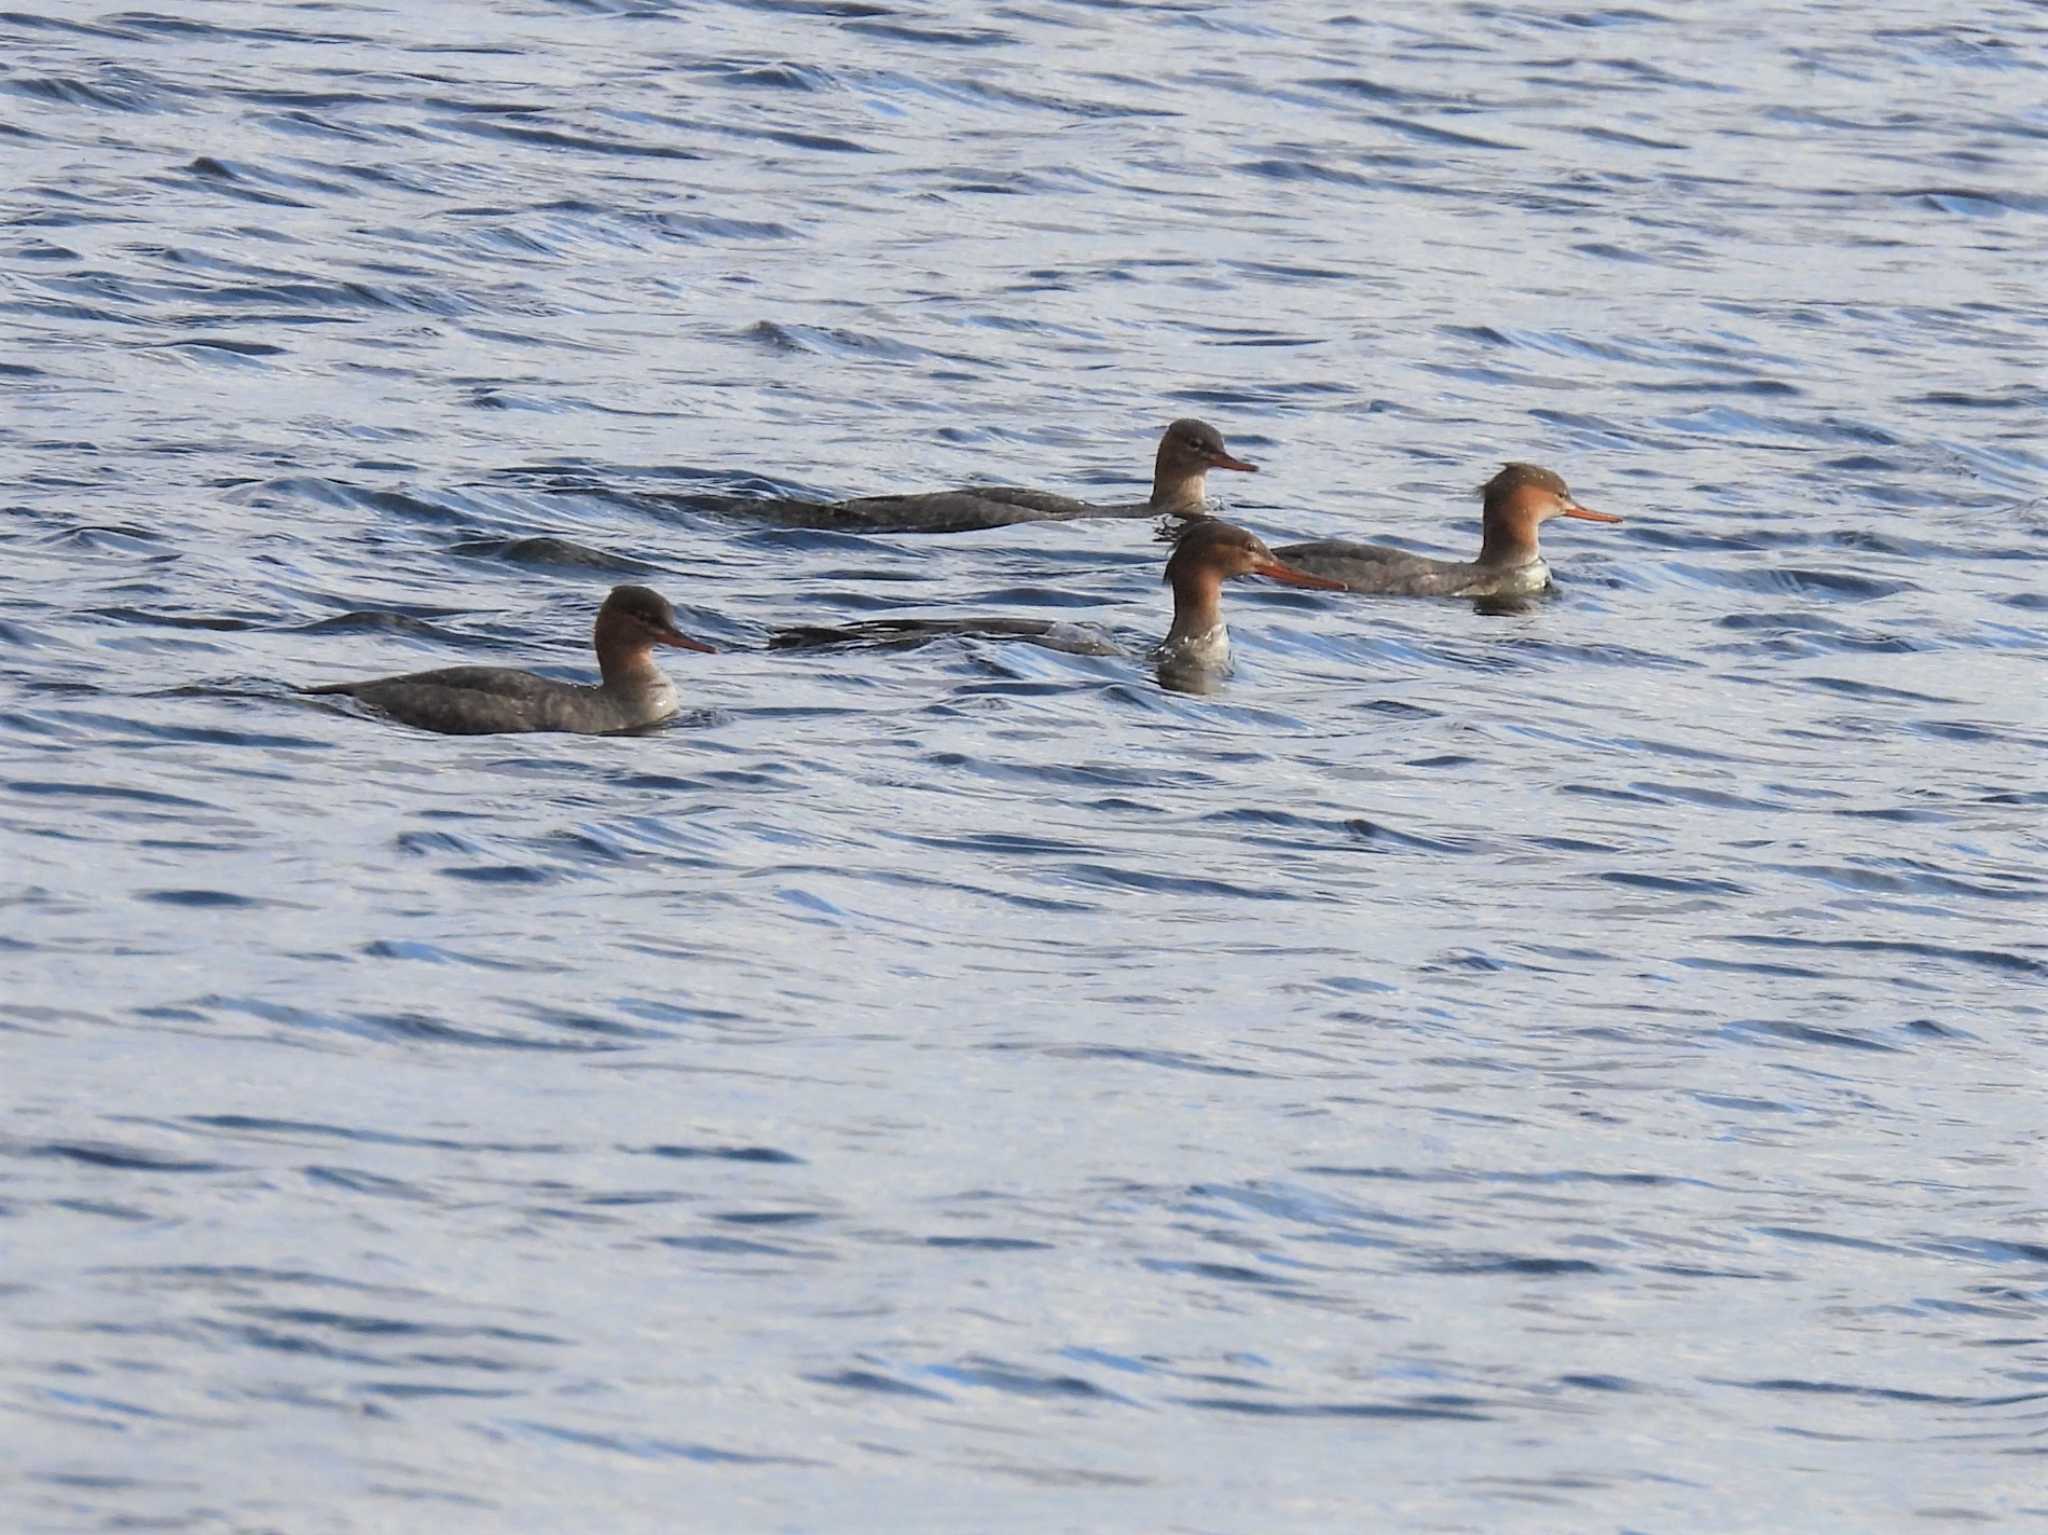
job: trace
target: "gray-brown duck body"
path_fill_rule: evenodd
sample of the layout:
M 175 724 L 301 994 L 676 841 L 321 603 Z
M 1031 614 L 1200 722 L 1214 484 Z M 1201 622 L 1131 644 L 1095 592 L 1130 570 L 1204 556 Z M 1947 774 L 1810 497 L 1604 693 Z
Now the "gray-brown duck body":
M 610 734 L 646 728 L 676 713 L 677 695 L 673 684 L 652 659 L 656 645 L 707 652 L 713 648 L 680 632 L 670 603 L 647 587 L 619 586 L 610 593 L 598 613 L 592 636 L 602 678 L 598 684 L 567 683 L 515 668 L 464 666 L 304 688 L 304 694 L 349 696 L 400 723 L 446 734 L 538 733 Z
M 1474 561 L 1438 560 L 1393 547 L 1342 540 L 1327 540 L 1281 546 L 1273 553 L 1292 567 L 1332 579 L 1354 592 L 1404 596 L 1517 597 L 1544 591 L 1552 579 L 1541 553 L 1538 534 L 1541 523 L 1559 517 L 1618 524 L 1623 518 L 1581 505 L 1555 471 L 1524 463 L 1509 463 L 1483 487 L 1482 548 Z
M 1140 519 L 1158 516 L 1195 518 L 1207 515 L 1206 476 L 1211 469 L 1256 473 L 1257 466 L 1230 453 L 1219 431 L 1205 422 L 1189 418 L 1175 421 L 1163 433 L 1156 451 L 1152 492 L 1144 502 L 1095 503 L 1047 491 L 1017 487 L 968 487 L 936 492 L 856 498 L 820 506 L 817 518 L 819 525 L 877 532 L 958 532 L 1030 522 L 1107 518 Z

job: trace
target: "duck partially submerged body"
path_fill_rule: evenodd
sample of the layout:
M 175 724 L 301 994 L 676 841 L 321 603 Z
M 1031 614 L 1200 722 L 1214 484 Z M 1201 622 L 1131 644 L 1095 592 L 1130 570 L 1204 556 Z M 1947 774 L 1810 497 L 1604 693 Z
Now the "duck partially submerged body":
M 477 666 L 456 667 L 299 689 L 305 694 L 349 696 L 400 723 L 446 734 L 560 732 L 604 735 L 646 728 L 676 712 L 677 690 L 651 658 L 656 645 L 710 653 L 713 648 L 680 632 L 670 603 L 647 587 L 615 587 L 599 610 L 593 636 L 602 680 L 596 684 L 565 683 L 519 669 Z
M 1229 636 L 1221 614 L 1221 583 L 1234 576 L 1255 575 L 1302 587 L 1339 591 L 1343 583 L 1290 567 L 1251 533 L 1215 519 L 1202 519 L 1185 529 L 1166 565 L 1164 579 L 1173 592 L 1174 616 L 1165 640 L 1152 652 L 1166 681 L 1175 673 L 1222 671 L 1230 662 Z M 1020 638 L 1058 650 L 1091 654 L 1113 654 L 1123 650 L 1099 630 L 1065 621 L 998 618 L 868 620 L 840 626 L 805 626 L 780 630 L 771 639 L 771 648 L 811 648 L 841 644 L 904 645 L 949 636 Z
M 1145 502 L 1094 503 L 1041 490 L 1012 487 L 972 487 L 929 493 L 864 497 L 820 505 L 814 509 L 818 525 L 879 532 L 956 532 L 1005 526 L 1024 522 L 1108 518 L 1141 519 L 1155 516 L 1192 517 L 1206 516 L 1206 474 L 1212 469 L 1257 473 L 1257 465 L 1231 455 L 1216 428 L 1196 419 L 1174 421 L 1162 435 L 1156 455 L 1152 494 Z
M 1617 524 L 1623 518 L 1582 506 L 1555 471 L 1524 463 L 1509 463 L 1483 487 L 1483 532 L 1480 556 L 1469 562 L 1438 560 L 1393 547 L 1342 540 L 1328 540 L 1282 546 L 1273 552 L 1290 566 L 1331 579 L 1350 590 L 1372 594 L 1485 598 L 1524 596 L 1544 591 L 1552 578 L 1540 550 L 1538 531 L 1543 522 L 1558 517 Z

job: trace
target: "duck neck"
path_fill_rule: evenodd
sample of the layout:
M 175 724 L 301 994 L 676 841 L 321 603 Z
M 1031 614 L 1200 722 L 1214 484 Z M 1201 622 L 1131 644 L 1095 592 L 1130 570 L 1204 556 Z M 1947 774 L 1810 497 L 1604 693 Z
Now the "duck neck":
M 1483 538 L 1478 563 L 1506 568 L 1536 563 L 1541 559 L 1537 519 L 1505 510 L 1498 512 L 1489 508 L 1483 523 Z
M 1166 642 L 1169 647 L 1186 645 L 1223 632 L 1221 609 L 1221 578 L 1212 573 L 1197 571 L 1174 585 L 1174 617 Z
M 662 685 L 666 679 L 653 659 L 652 646 L 628 621 L 601 614 L 596 625 L 594 640 L 603 686 L 611 691 L 636 691 Z
M 1172 461 L 1164 446 L 1155 463 L 1155 472 L 1150 504 L 1155 512 L 1187 516 L 1198 515 L 1206 505 L 1206 465 L 1196 464 L 1191 467 L 1183 462 Z

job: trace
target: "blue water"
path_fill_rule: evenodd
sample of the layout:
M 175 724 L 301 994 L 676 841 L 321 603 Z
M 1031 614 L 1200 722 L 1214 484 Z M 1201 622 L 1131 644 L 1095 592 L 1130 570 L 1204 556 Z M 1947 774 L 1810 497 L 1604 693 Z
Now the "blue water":
M 2027 1528 L 2048 1518 L 2048 1174 L 2041 1124 L 2048 897 L 2048 308 L 2048 15 L 2038 4 L 1685 6 L 703 0 L 240 1 L 133 11 L 20 1 L 0 19 L 0 1295 L 0 1520 L 10 1530 L 1741 1531 Z M 1472 488 L 1507 457 L 1547 463 L 1625 526 L 1551 525 L 1556 594 L 1521 614 L 1234 585 L 1235 675 L 1204 697 L 1164 690 L 1143 661 L 983 640 L 811 655 L 764 649 L 777 625 L 989 612 L 1163 633 L 1162 549 L 1142 521 L 864 538 L 751 520 L 733 498 L 848 496 L 992 480 L 1115 499 L 1142 494 L 1158 429 L 1197 414 L 1265 469 L 1212 486 L 1265 537 L 1370 536 L 1461 555 L 1477 538 Z M 655 585 L 721 654 L 670 656 L 685 712 L 647 738 L 437 738 L 292 695 L 286 685 L 477 661 L 588 675 L 590 613 L 618 580 Z

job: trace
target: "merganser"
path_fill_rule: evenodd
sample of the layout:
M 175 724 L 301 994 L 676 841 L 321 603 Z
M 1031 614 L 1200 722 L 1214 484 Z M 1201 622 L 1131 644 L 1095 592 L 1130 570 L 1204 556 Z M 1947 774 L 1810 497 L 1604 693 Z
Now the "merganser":
M 1580 505 L 1558 473 L 1528 463 L 1510 462 L 1479 490 L 1483 500 L 1483 540 L 1477 560 L 1465 562 L 1432 559 L 1396 548 L 1335 539 L 1282 546 L 1273 553 L 1293 567 L 1335 579 L 1351 591 L 1393 595 L 1481 597 L 1515 597 L 1543 591 L 1550 583 L 1550 572 L 1539 549 L 1538 530 L 1542 522 L 1561 516 L 1602 523 L 1621 523 L 1624 518 Z
M 680 632 L 671 603 L 647 587 L 624 585 L 612 589 L 599 611 L 592 634 L 602 679 L 597 685 L 566 683 L 512 668 L 465 666 L 299 689 L 302 693 L 347 695 L 402 723 L 447 734 L 542 732 L 605 734 L 645 728 L 677 712 L 677 690 L 651 658 L 657 644 L 711 654 L 714 648 Z
M 1023 522 L 1095 518 L 1200 517 L 1206 515 L 1206 475 L 1212 468 L 1255 474 L 1257 465 L 1231 455 L 1219 430 L 1201 420 L 1179 419 L 1167 427 L 1158 445 L 1151 498 L 1142 502 L 1099 504 L 1042 491 L 1010 487 L 971 487 L 932 493 L 866 497 L 800 508 L 821 526 L 858 528 L 865 531 L 942 533 L 999 527 Z
M 1173 591 L 1174 615 L 1167 637 L 1152 653 L 1167 681 L 1170 673 L 1217 672 L 1229 665 L 1229 635 L 1221 615 L 1221 585 L 1226 578 L 1252 574 L 1311 589 L 1342 590 L 1344 583 L 1290 567 L 1254 535 L 1229 523 L 1203 518 L 1185 529 L 1166 565 L 1163 579 Z M 1123 649 L 1097 630 L 1063 621 L 991 618 L 872 620 L 837 626 L 805 626 L 780 630 L 771 638 L 771 648 L 806 648 L 849 643 L 916 643 L 948 635 L 1020 638 L 1054 649 L 1085 654 L 1114 654 Z

